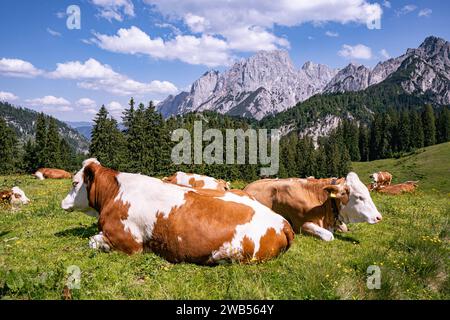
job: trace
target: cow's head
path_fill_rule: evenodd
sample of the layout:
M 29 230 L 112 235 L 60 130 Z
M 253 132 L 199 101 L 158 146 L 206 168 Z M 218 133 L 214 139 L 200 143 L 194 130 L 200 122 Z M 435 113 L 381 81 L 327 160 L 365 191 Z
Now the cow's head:
M 88 215 L 92 216 L 97 217 L 99 216 L 98 212 L 89 205 L 87 186 L 88 180 L 85 174 L 85 168 L 89 165 L 94 163 L 97 164 L 101 164 L 94 158 L 85 160 L 82 164 L 82 168 L 77 172 L 73 178 L 72 183 L 72 189 L 66 197 L 61 204 L 62 209 L 70 212 L 75 210 L 84 212 Z
M 22 190 L 18 187 L 14 187 L 10 190 L 12 191 L 11 198 L 11 204 L 21 204 L 25 205 L 29 203 L 30 201 L 30 200 L 25 194 L 23 190 Z
M 330 185 L 325 187 L 324 190 L 328 192 L 330 197 L 335 198 L 340 200 L 340 217 L 344 223 L 354 223 L 367 222 L 371 224 L 375 224 L 381 221 L 382 217 L 372 200 L 368 189 L 360 180 L 356 173 L 351 172 L 347 175 L 345 183 L 337 185 Z

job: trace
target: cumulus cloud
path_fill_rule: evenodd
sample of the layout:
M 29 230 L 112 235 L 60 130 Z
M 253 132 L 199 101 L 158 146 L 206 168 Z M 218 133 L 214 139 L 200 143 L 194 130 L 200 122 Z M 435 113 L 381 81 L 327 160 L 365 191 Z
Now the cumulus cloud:
M 134 17 L 135 15 L 134 10 L 134 6 L 131 0 L 91 0 L 91 3 L 98 8 L 99 12 L 99 16 L 106 19 L 110 21 L 115 20 L 119 21 L 123 21 L 124 16 Z
M 10 92 L 2 91 L 0 91 L 0 101 L 9 101 L 7 102 L 13 101 L 18 99 L 19 97 Z
M 418 14 L 419 17 L 430 17 L 432 13 L 432 9 L 426 8 L 421 10 L 420 10 Z
M 112 101 L 106 105 L 106 107 L 109 112 L 114 118 L 119 119 L 122 117 L 124 109 L 125 109 L 119 102 L 115 101 Z
M 50 95 L 41 98 L 29 99 L 25 100 L 27 104 L 34 107 L 42 107 L 42 111 L 51 113 L 60 112 L 69 112 L 74 110 L 70 105 L 69 101 L 62 97 L 57 97 Z
M 82 98 L 78 100 L 77 99 L 76 105 L 81 107 L 88 108 L 92 108 L 96 106 L 96 102 L 93 100 L 89 98 Z
M 229 55 L 227 43 L 223 40 L 207 35 L 203 35 L 199 37 L 188 35 L 178 35 L 173 39 L 166 41 L 159 37 L 153 39 L 147 34 L 136 26 L 133 26 L 128 29 L 119 29 L 116 35 L 111 36 L 97 33 L 95 33 L 95 41 L 99 47 L 109 51 L 121 53 L 134 54 L 144 54 L 159 59 L 165 59 L 172 60 L 177 59 L 192 64 L 203 64 L 209 66 L 228 65 L 231 60 Z
M 385 7 L 390 9 L 391 7 L 391 2 L 387 0 L 384 0 L 382 5 Z
M 262 48 L 269 50 L 279 46 L 288 47 L 287 40 L 276 36 L 272 33 L 274 25 L 287 26 L 294 26 L 309 22 L 316 25 L 328 22 L 346 23 L 351 22 L 366 24 L 371 21 L 381 18 L 382 12 L 381 6 L 376 3 L 372 4 L 365 0 L 343 0 L 339 1 L 329 0 L 320 0 L 274 1 L 270 0 L 248 1 L 233 0 L 225 1 L 190 0 L 179 1 L 175 0 L 143 0 L 147 4 L 151 5 L 166 16 L 181 20 L 193 33 L 200 33 L 218 35 L 226 39 L 231 48 L 236 48 L 243 51 L 255 51 L 251 45 L 245 46 L 243 44 L 248 36 L 259 39 L 257 51 Z
M 19 59 L 14 59 L 2 58 L 0 61 L 0 75 L 15 77 L 32 78 L 38 76 L 44 72 L 35 67 L 29 62 Z
M 175 37 L 168 40 L 150 36 L 138 28 L 133 26 L 127 29 L 119 29 L 116 35 L 108 35 L 96 33 L 94 40 L 98 46 L 106 50 L 130 54 L 145 54 L 157 59 L 178 60 L 192 64 L 200 64 L 212 67 L 220 65 L 229 65 L 234 59 L 234 52 L 254 52 L 260 50 L 269 50 L 291 47 L 288 39 L 275 35 L 273 31 L 275 26 L 285 26 L 290 27 L 309 22 L 318 25 L 328 22 L 346 23 L 353 22 L 361 24 L 365 24 L 381 18 L 382 12 L 381 5 L 376 3 L 372 4 L 365 0 L 320 0 L 274 1 L 270 0 L 250 1 L 231 0 L 227 1 L 187 0 L 182 1 L 168 0 L 144 0 L 144 2 L 173 22 L 182 22 L 195 35 L 185 35 L 175 32 Z
M 54 30 L 50 28 L 48 28 L 46 29 L 49 34 L 56 37 L 61 37 L 62 35 L 61 33 Z
M 327 31 L 326 31 L 325 35 L 329 37 L 339 37 L 339 34 L 337 32 Z
M 43 106 L 41 105 L 50 106 L 66 106 L 70 105 L 70 102 L 64 98 L 60 97 L 57 97 L 50 95 L 41 98 L 29 99 L 26 100 L 27 103 L 32 106 Z
M 367 60 L 372 58 L 372 49 L 364 45 L 360 44 L 353 46 L 345 44 L 344 44 L 341 49 L 338 53 L 339 56 L 349 59 L 362 59 Z
M 58 63 L 56 70 L 48 74 L 49 78 L 64 79 L 69 79 L 80 80 L 77 84 L 81 88 L 93 90 L 102 90 L 117 95 L 139 95 L 152 93 L 155 94 L 172 94 L 178 91 L 175 85 L 170 82 L 154 80 L 149 83 L 145 83 L 134 80 L 116 72 L 108 65 L 102 64 L 97 60 L 90 58 L 84 62 L 76 61 L 71 61 L 64 63 Z

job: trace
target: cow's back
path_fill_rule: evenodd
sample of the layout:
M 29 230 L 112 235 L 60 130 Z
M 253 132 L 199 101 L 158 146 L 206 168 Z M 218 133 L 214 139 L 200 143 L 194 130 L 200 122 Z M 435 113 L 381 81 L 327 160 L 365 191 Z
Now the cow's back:
M 41 173 L 44 178 L 49 179 L 69 179 L 73 176 L 68 172 L 66 171 L 61 169 L 51 168 L 41 168 L 36 171 L 40 173 Z

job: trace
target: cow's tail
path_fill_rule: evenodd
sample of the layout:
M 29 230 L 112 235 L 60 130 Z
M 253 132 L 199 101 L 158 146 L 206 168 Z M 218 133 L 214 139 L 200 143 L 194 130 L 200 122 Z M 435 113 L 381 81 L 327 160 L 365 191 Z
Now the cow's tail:
M 294 232 L 290 224 L 286 221 L 284 223 L 283 231 L 286 237 L 287 243 L 286 250 L 289 249 L 292 244 L 294 240 Z

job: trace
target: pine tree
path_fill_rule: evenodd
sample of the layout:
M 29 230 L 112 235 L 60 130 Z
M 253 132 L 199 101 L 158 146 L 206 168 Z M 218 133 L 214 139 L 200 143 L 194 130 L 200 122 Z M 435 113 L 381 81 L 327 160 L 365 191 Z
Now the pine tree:
M 418 112 L 414 111 L 413 110 L 410 114 L 411 136 L 411 144 L 412 148 L 418 149 L 419 148 L 423 148 L 424 144 L 424 135 L 421 117 L 420 116 Z
M 35 143 L 30 139 L 29 139 L 24 146 L 24 154 L 22 164 L 22 168 L 25 172 L 29 173 L 33 172 L 38 169 L 39 165 L 37 150 Z
M 411 143 L 411 130 L 410 117 L 408 112 L 407 111 L 403 111 L 400 115 L 398 131 L 396 133 L 398 136 L 399 147 L 399 151 L 403 151 L 406 152 L 410 151 L 412 146 Z
M 433 108 L 431 105 L 427 105 L 424 110 L 422 114 L 422 122 L 424 134 L 424 146 L 430 146 L 435 144 L 436 142 L 436 134 L 435 117 L 434 113 Z
M 361 157 L 359 147 L 359 133 L 358 126 L 356 122 L 357 121 L 346 120 L 342 123 L 343 127 L 344 142 L 347 148 L 352 161 L 360 161 Z
M 124 158 L 125 156 L 125 140 L 118 127 L 117 121 L 113 118 L 109 118 L 109 113 L 103 104 L 94 120 L 94 126 L 92 130 L 92 137 L 89 152 L 92 157 L 96 157 L 104 166 L 120 170 L 124 169 L 126 161 Z
M 438 143 L 442 143 L 450 141 L 450 110 L 448 107 L 444 107 L 440 113 L 438 118 L 437 125 L 437 141 Z
M 362 125 L 360 125 L 359 130 L 359 143 L 360 157 L 362 162 L 366 162 L 370 160 L 369 154 L 370 150 L 369 145 L 369 139 L 370 133 L 369 135 L 369 130 L 366 126 Z
M 4 119 L 0 117 L 0 173 L 11 173 L 17 170 L 14 168 L 16 167 L 17 141 L 18 140 L 15 132 L 9 127 Z
M 46 152 L 47 150 L 46 146 L 47 140 L 47 121 L 45 115 L 41 113 L 37 115 L 36 124 L 35 145 L 36 151 L 35 149 L 36 157 L 37 161 L 35 169 L 46 166 L 47 161 L 47 156 Z
M 45 153 L 46 158 L 45 161 L 45 166 L 50 167 L 60 167 L 60 142 L 58 127 L 55 119 L 50 117 L 48 124 Z
M 59 149 L 60 155 L 59 154 L 61 168 L 63 168 L 67 170 L 71 167 L 72 161 L 73 157 L 74 159 L 75 154 L 71 147 L 70 146 L 64 138 L 60 139 Z

